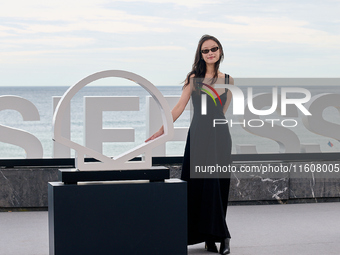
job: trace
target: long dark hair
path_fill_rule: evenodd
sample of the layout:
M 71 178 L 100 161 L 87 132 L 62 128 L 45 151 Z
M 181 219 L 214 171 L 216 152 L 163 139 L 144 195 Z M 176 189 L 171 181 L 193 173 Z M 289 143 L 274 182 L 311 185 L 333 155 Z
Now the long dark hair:
M 192 69 L 188 74 L 184 83 L 184 84 L 183 88 L 189 84 L 190 84 L 190 76 L 194 74 L 195 76 L 194 85 L 196 88 L 202 85 L 199 81 L 204 79 L 206 72 L 206 64 L 202 57 L 201 48 L 203 43 L 208 40 L 212 40 L 216 42 L 219 48 L 220 52 L 220 58 L 215 64 L 215 72 L 211 83 L 217 82 L 216 81 L 218 77 L 218 72 L 220 63 L 223 61 L 224 57 L 223 48 L 221 44 L 218 39 L 213 36 L 209 35 L 205 34 L 207 35 L 203 35 L 199 41 L 196 51 L 194 62 L 192 66 Z

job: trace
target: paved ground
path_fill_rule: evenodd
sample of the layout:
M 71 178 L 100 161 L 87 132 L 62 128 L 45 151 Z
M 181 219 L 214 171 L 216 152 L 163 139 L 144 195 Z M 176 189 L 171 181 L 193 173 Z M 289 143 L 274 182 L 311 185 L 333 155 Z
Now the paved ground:
M 340 203 L 320 203 L 315 204 L 262 205 L 254 206 L 230 206 L 228 209 L 228 223 L 230 231 L 232 235 L 231 244 L 231 254 L 236 255 L 303 255 L 321 255 L 340 254 Z M 48 217 L 47 212 L 0 212 L 0 255 L 48 255 Z M 201 255 L 214 254 L 204 251 L 202 243 L 197 245 L 189 246 L 188 254 L 193 255 Z

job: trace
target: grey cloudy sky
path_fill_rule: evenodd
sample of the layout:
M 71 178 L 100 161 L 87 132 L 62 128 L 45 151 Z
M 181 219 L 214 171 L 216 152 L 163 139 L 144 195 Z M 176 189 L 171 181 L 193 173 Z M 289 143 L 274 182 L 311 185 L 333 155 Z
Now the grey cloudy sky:
M 138 0 L 130 1 L 84 0 L 60 0 L 56 1 L 26 0 L 11 0 L 1 4 L 0 13 L 0 86 L 70 86 L 86 76 L 99 71 L 114 69 L 130 71 L 143 76 L 156 85 L 180 85 L 191 68 L 197 42 L 204 33 L 216 36 L 224 46 L 225 60 L 221 66 L 221 71 L 236 77 L 340 77 L 340 0 L 317 1 L 313 0 L 256 1 L 246 0 Z M 113 81 L 106 80 L 98 84 L 108 84 Z

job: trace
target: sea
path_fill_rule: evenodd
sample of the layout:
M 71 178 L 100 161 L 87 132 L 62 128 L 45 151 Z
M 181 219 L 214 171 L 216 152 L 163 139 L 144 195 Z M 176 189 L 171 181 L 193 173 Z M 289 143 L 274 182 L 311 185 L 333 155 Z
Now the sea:
M 52 96 L 63 96 L 69 87 L 65 86 L 25 87 L 0 87 L 0 125 L 25 131 L 36 137 L 43 146 L 43 158 L 53 158 L 53 130 L 52 126 L 53 114 Z M 84 96 L 139 96 L 140 111 L 130 112 L 121 111 L 113 112 L 103 112 L 103 128 L 119 128 L 123 127 L 135 129 L 135 142 L 129 142 L 103 143 L 103 154 L 110 156 L 118 155 L 144 142 L 147 137 L 146 122 L 147 111 L 146 106 L 146 98 L 150 94 L 140 86 L 89 86 L 80 90 L 71 102 L 71 140 L 80 144 L 84 145 L 84 105 L 83 100 Z M 304 145 L 319 145 L 321 152 L 340 152 L 340 99 L 338 105 L 326 107 L 322 112 L 323 125 L 327 126 L 328 122 L 332 123 L 338 131 L 338 135 L 327 133 L 318 134 L 307 129 L 301 118 L 301 110 L 298 117 L 286 117 L 286 119 L 295 119 L 296 121 L 287 121 L 282 124 L 283 117 L 278 113 L 271 116 L 260 116 L 266 122 L 270 119 L 283 128 L 276 131 L 278 136 L 287 135 L 287 139 L 298 139 L 298 143 Z M 233 143 L 232 148 L 232 153 L 243 153 L 240 148 L 244 147 L 255 148 L 257 153 L 285 153 L 281 143 L 252 131 L 245 129 L 241 119 L 233 114 L 233 104 L 232 102 L 226 115 Z M 15 96 L 23 98 L 34 104 L 38 111 L 40 119 L 35 121 L 26 121 L 18 111 L 4 107 L 1 102 L 5 96 Z M 9 143 L 5 143 L 2 135 L 0 133 L 0 159 L 7 159 L 26 158 L 26 153 L 23 148 Z M 183 156 L 185 140 L 182 141 L 169 141 L 166 145 L 166 156 Z M 316 87 L 311 85 L 307 89 L 315 96 L 327 93 L 340 94 L 339 88 L 331 86 Z M 181 96 L 182 86 L 158 86 L 157 89 L 165 96 Z M 174 124 L 175 127 L 190 127 L 190 111 L 185 111 Z M 253 94 L 271 93 L 273 88 L 262 86 L 253 87 Z M 261 122 L 251 121 L 250 126 L 260 126 Z M 247 96 L 247 87 L 241 87 L 243 93 Z M 287 130 L 280 134 L 280 130 Z M 75 156 L 73 150 L 71 156 Z

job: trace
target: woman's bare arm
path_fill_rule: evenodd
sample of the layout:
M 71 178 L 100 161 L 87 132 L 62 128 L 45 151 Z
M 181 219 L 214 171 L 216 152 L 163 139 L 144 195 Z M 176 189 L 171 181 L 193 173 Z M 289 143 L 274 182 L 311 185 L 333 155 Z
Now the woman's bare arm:
M 184 110 L 190 98 L 191 92 L 191 90 L 190 85 L 186 85 L 183 89 L 181 96 L 179 100 L 172 110 L 171 112 L 173 120 L 174 123 L 182 113 Z M 156 138 L 163 134 L 164 134 L 164 127 L 162 126 L 158 131 L 146 140 L 144 141 L 147 142 Z

